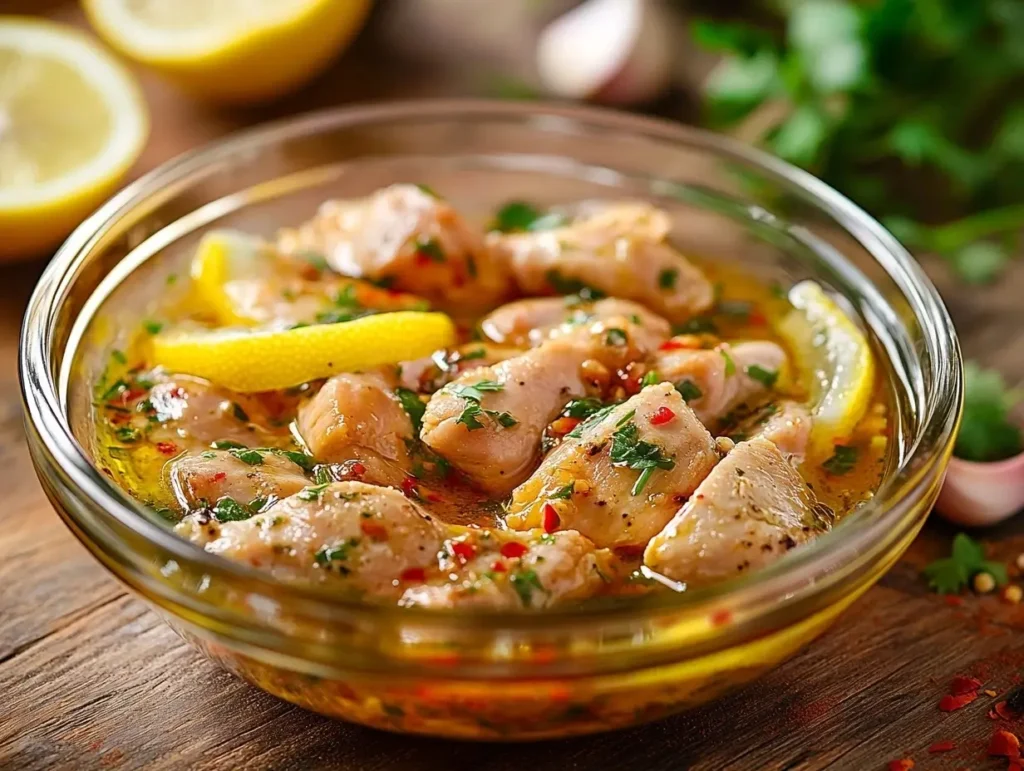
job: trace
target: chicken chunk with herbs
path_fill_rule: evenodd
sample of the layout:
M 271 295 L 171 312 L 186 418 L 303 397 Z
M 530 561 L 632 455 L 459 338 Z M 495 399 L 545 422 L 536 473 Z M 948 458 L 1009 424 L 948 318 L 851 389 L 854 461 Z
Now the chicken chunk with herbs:
M 499 344 L 521 346 L 535 346 L 548 339 L 569 334 L 594 321 L 606 321 L 621 317 L 629 319 L 647 339 L 644 345 L 654 349 L 670 336 L 671 328 L 666 320 L 635 302 L 613 298 L 602 299 L 595 302 L 581 300 L 573 295 L 562 298 L 533 298 L 516 301 L 499 307 L 481 321 L 480 329 L 487 338 Z
M 513 491 L 505 519 L 506 525 L 515 530 L 541 527 L 549 532 L 560 529 L 576 530 L 601 547 L 637 547 L 659 532 L 718 462 L 719 454 L 715 441 L 670 383 L 650 386 L 621 404 L 599 411 L 578 427 L 547 455 L 533 475 Z
M 439 608 L 536 609 L 587 598 L 601 593 L 616 576 L 618 562 L 609 550 L 597 549 L 588 539 L 573 531 L 546 534 L 541 531 L 518 533 L 460 527 L 461 532 L 449 538 L 442 549 L 440 578 L 406 590 L 399 602 L 402 606 Z
M 449 203 L 416 185 L 396 184 L 378 191 L 363 200 L 327 200 L 312 220 L 293 230 L 283 230 L 278 237 L 278 247 L 286 253 L 319 252 L 332 268 L 343 275 L 363 278 L 422 296 L 438 306 L 459 311 L 493 305 L 508 294 L 508 274 L 503 264 L 485 247 L 482 237 L 473 231 Z
M 734 344 L 722 343 L 712 349 L 668 348 L 660 351 L 653 357 L 651 365 L 661 379 L 675 384 L 687 403 L 705 425 L 714 428 L 719 420 L 733 409 L 767 393 L 775 386 L 787 361 L 785 351 L 777 344 L 767 341 L 753 341 Z
M 629 320 L 613 319 L 579 331 L 573 335 L 556 339 L 493 366 L 469 371 L 431 396 L 424 415 L 421 438 L 432 449 L 468 477 L 477 487 L 493 494 L 505 494 L 525 479 L 539 457 L 544 430 L 569 401 L 606 386 L 609 373 L 644 354 L 645 349 L 636 345 L 639 338 Z
M 834 514 L 825 506 L 817 502 L 811 490 L 775 444 L 763 438 L 756 438 L 739 444 L 716 466 L 664 529 L 649 542 L 644 553 L 644 565 L 663 575 L 691 587 L 707 585 L 764 567 L 796 547 L 831 527 Z
M 397 600 L 409 585 L 422 582 L 428 573 L 437 569 L 438 553 L 444 541 L 444 530 L 439 523 L 394 489 L 347 481 L 307 488 L 279 502 L 260 514 L 236 521 L 219 521 L 215 518 L 189 516 L 176 527 L 178 533 L 202 545 L 206 551 L 264 570 L 279 579 L 326 583 L 368 598 Z
M 194 511 L 201 508 L 220 508 L 226 510 L 239 506 L 252 511 L 258 511 L 270 503 L 293 494 L 307 486 L 309 482 L 303 471 L 313 460 L 298 452 L 277 452 L 244 448 L 236 448 L 186 454 L 170 462 L 167 470 L 170 486 L 180 506 L 186 511 Z
M 364 480 L 382 484 L 399 484 L 411 467 L 409 446 L 414 437 L 412 420 L 400 397 L 392 389 L 383 375 L 378 373 L 343 373 L 328 380 L 311 399 L 299 408 L 297 416 L 297 429 L 310 453 L 319 461 L 332 464 L 346 464 L 346 471 Z
M 518 287 L 526 294 L 583 292 L 609 295 L 639 302 L 673 322 L 681 322 L 709 308 L 713 300 L 713 286 L 700 270 L 687 260 L 666 241 L 672 224 L 667 213 L 642 202 L 605 202 L 583 207 L 569 223 L 551 229 L 508 234 L 490 233 L 488 244 L 507 261 Z

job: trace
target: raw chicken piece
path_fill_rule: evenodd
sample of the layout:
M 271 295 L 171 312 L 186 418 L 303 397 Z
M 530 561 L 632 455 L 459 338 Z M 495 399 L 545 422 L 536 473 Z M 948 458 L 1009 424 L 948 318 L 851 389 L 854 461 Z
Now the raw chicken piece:
M 299 408 L 296 425 L 304 443 L 317 460 L 329 463 L 355 462 L 356 477 L 379 484 L 400 484 L 411 467 L 408 447 L 414 436 L 412 421 L 383 375 L 376 373 L 342 373 L 328 380 L 313 397 Z M 359 474 L 360 463 L 365 470 Z
M 245 520 L 222 522 L 189 516 L 176 527 L 178 533 L 204 546 L 205 550 L 271 573 L 277 579 L 330 582 L 374 598 L 397 599 L 411 582 L 419 582 L 437 566 L 438 553 L 445 537 L 441 526 L 396 490 L 349 481 L 309 488 L 283 500 L 262 513 Z
M 504 522 L 515 530 L 539 527 L 577 530 L 600 547 L 637 547 L 659 532 L 720 459 L 715 440 L 687 406 L 670 383 L 649 386 L 625 402 L 583 424 L 546 456 L 538 470 L 513 492 Z
M 773 443 L 763 438 L 756 438 L 739 444 L 716 466 L 665 528 L 650 541 L 644 553 L 644 564 L 653 570 L 690 587 L 706 585 L 763 567 L 831 526 L 834 516 L 830 509 L 817 501 L 805 482 Z
M 590 389 L 604 387 L 595 381 L 645 355 L 648 349 L 641 347 L 642 337 L 628 319 L 609 319 L 590 326 L 489 367 L 469 371 L 433 395 L 424 414 L 421 437 L 428 446 L 449 461 L 479 488 L 495 495 L 505 494 L 526 478 L 539 455 L 543 431 L 569 401 L 587 394 Z
M 713 301 L 713 288 L 703 273 L 674 249 L 666 240 L 671 224 L 667 213 L 642 202 L 607 202 L 584 207 L 569 224 L 549 230 L 511 234 L 493 233 L 488 235 L 488 244 L 506 259 L 517 284 L 524 294 L 533 295 L 554 291 L 562 294 L 574 291 L 576 286 L 587 287 L 607 294 L 640 302 L 673 322 L 680 322 L 709 308 Z
M 440 572 L 448 580 L 408 588 L 399 601 L 400 605 L 413 607 L 510 609 L 543 608 L 568 601 L 579 600 L 598 594 L 616 576 L 617 560 L 608 550 L 597 550 L 589 540 L 572 530 L 546 535 L 541 531 L 525 533 L 459 528 L 465 532 L 446 541 Z
M 710 427 L 731 410 L 768 391 L 768 383 L 778 377 L 786 363 L 786 352 L 775 343 L 764 341 L 752 341 L 731 345 L 725 342 L 712 349 L 676 349 L 660 351 L 652 358 L 652 366 L 663 380 L 676 384 L 688 398 L 687 402 L 703 423 Z M 679 385 L 685 382 L 689 382 L 692 388 Z
M 224 498 L 230 498 L 242 504 L 248 504 L 255 500 L 281 499 L 297 492 L 309 484 L 301 467 L 285 456 L 270 452 L 220 450 L 181 456 L 170 463 L 167 471 L 171 488 L 179 505 L 187 511 L 212 505 Z M 246 462 L 243 458 L 252 460 L 258 458 L 258 463 Z
M 388 282 L 389 287 L 415 293 L 441 306 L 460 310 L 492 306 L 509 292 L 507 269 L 485 246 L 481 237 L 471 229 L 449 204 L 414 185 L 398 184 L 380 190 L 365 199 L 328 201 L 322 204 L 314 218 L 297 229 L 281 231 L 278 241 L 279 248 L 288 254 L 311 250 L 323 254 L 332 268 L 344 275 Z
M 738 434 L 749 438 L 762 437 L 772 442 L 796 466 L 804 460 L 809 442 L 813 420 L 806 406 L 790 400 L 785 400 L 777 403 L 770 403 L 757 411 L 749 418 L 741 422 L 731 434 Z
M 645 347 L 656 348 L 671 334 L 669 322 L 633 301 L 610 298 L 592 302 L 578 301 L 566 303 L 572 298 L 532 298 L 517 301 L 498 307 L 480 323 L 483 334 L 496 343 L 520 346 L 535 346 L 548 339 L 574 332 L 582 325 L 595 321 L 605 321 L 618 317 L 628 318 L 650 339 L 645 341 Z

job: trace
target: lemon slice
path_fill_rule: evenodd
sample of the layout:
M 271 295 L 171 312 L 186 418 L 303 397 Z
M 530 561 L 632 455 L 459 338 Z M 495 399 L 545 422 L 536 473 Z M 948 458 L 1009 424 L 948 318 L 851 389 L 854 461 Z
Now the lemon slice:
M 213 100 L 234 103 L 254 102 L 283 94 L 319 73 L 358 31 L 371 5 L 370 0 L 84 0 L 85 13 L 98 32 L 123 54 L 162 72 L 193 92 Z
M 794 308 L 780 322 L 779 331 L 791 348 L 802 385 L 808 390 L 814 415 L 810 452 L 822 457 L 832 454 L 834 442 L 847 438 L 864 415 L 872 396 L 875 374 L 875 362 L 868 342 L 862 331 L 814 281 L 804 281 L 791 288 L 789 299 Z
M 173 372 L 198 376 L 238 392 L 251 392 L 283 389 L 346 371 L 357 371 L 425 356 L 438 349 L 452 346 L 455 341 L 455 327 L 445 314 L 401 311 L 365 317 L 342 323 L 307 326 L 283 330 L 226 329 L 166 333 L 155 336 L 151 342 L 152 361 Z
M 0 257 L 23 256 L 50 250 L 107 197 L 141 152 L 149 129 L 144 102 L 132 77 L 115 59 L 80 33 L 63 25 L 0 15 Z

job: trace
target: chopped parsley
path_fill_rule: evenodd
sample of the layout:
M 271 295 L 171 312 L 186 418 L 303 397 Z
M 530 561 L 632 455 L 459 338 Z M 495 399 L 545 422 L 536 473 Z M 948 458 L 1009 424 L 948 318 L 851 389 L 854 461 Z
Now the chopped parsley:
M 217 521 L 222 522 L 237 521 L 246 520 L 252 517 L 256 512 L 247 505 L 241 503 L 230 497 L 224 497 L 217 501 L 212 510 L 212 514 Z
M 625 346 L 628 342 L 628 338 L 626 332 L 619 328 L 612 328 L 607 331 L 605 338 L 606 345 L 613 346 Z
M 123 351 L 117 349 L 111 350 L 111 358 L 117 363 L 123 365 L 127 363 L 127 358 Z
M 248 448 L 242 449 L 234 449 L 227 451 L 232 455 L 245 464 L 254 466 L 263 464 L 263 455 L 262 451 Z
M 358 545 L 358 539 L 353 538 L 339 544 L 322 546 L 315 554 L 315 560 L 317 564 L 325 567 L 334 562 L 346 561 L 350 555 L 349 553 L 351 548 Z
M 433 188 L 426 184 L 422 183 L 416 183 L 416 187 L 421 191 L 426 194 L 436 199 L 441 199 L 441 197 Z
M 141 434 L 139 430 L 133 427 L 128 426 L 119 427 L 115 432 L 115 435 L 119 441 L 126 443 L 132 443 L 136 442 L 141 438 Z
M 274 449 L 272 452 L 289 460 L 301 468 L 306 471 L 312 471 L 316 466 L 316 460 L 311 456 L 303 452 L 278 449 Z
M 701 398 L 703 394 L 702 390 L 690 380 L 682 380 L 675 384 L 675 389 L 686 403 Z
M 857 462 L 859 454 L 858 448 L 850 446 L 840 445 L 835 445 L 833 455 L 825 461 L 822 465 L 825 471 L 831 475 L 843 475 L 851 471 Z
M 1004 585 L 1008 580 L 1006 566 L 1002 563 L 986 560 L 983 547 L 964 533 L 959 533 L 953 540 L 951 556 L 931 562 L 923 571 L 932 589 L 941 594 L 955 594 L 967 585 L 979 573 L 987 573 L 992 576 L 998 586 Z
M 150 335 L 156 335 L 163 329 L 164 325 L 162 322 L 151 320 L 145 320 L 142 325 L 145 332 Z
M 101 401 L 106 402 L 111 400 L 120 395 L 129 389 L 129 384 L 122 379 L 118 379 L 107 388 L 99 397 Z
M 751 378 L 759 382 L 769 389 L 773 388 L 777 381 L 779 374 L 777 370 L 770 370 L 762 367 L 756 364 L 751 364 L 746 369 L 746 374 Z
M 403 408 L 409 417 L 411 421 L 415 434 L 418 435 L 422 425 L 422 418 L 425 412 L 426 405 L 414 391 L 406 388 L 399 387 L 394 390 Z
M 602 407 L 593 413 L 581 423 L 568 433 L 566 437 L 575 438 L 580 438 L 585 430 L 595 425 L 613 411 L 618 405 L 616 402 Z
M 675 288 L 678 279 L 679 271 L 675 268 L 667 268 L 660 271 L 658 277 L 658 285 L 662 290 L 669 291 Z
M 496 213 L 491 229 L 507 233 L 553 229 L 562 225 L 567 221 L 565 216 L 555 213 L 544 213 L 529 203 L 522 201 L 511 201 L 500 208 Z
M 617 429 L 623 427 L 627 423 L 634 417 L 636 413 L 636 409 L 632 409 L 626 413 L 617 421 L 615 425 Z
M 545 590 L 536 572 L 532 569 L 516 571 L 509 576 L 509 582 L 519 598 L 524 607 L 531 607 L 532 603 L 533 593 L 538 590 L 544 592 Z
M 307 501 L 318 501 L 324 490 L 329 486 L 330 482 L 326 482 L 313 486 L 307 487 L 300 491 L 297 496 L 300 500 Z
M 495 381 L 484 380 L 472 385 L 449 385 L 450 392 L 464 400 L 464 408 L 456 422 L 466 425 L 470 431 L 482 428 L 481 416 L 487 415 L 499 425 L 505 428 L 509 428 L 518 424 L 518 420 L 508 412 L 483 409 L 480 403 L 485 392 L 496 392 L 504 390 L 504 385 Z
M 641 471 L 631 491 L 634 496 L 640 494 L 653 474 L 655 469 L 671 470 L 675 465 L 675 461 L 664 453 L 659 446 L 639 439 L 639 429 L 635 423 L 629 422 L 624 425 L 620 423 L 621 427 L 613 434 L 610 456 L 613 465 L 622 466 Z
M 586 419 L 600 410 L 604 407 L 603 403 L 598 399 L 594 397 L 586 397 L 581 399 L 575 399 L 569 402 L 563 410 L 562 415 L 568 417 L 579 419 Z
M 237 442 L 229 440 L 217 440 L 210 445 L 215 449 L 221 450 L 242 449 L 246 449 L 246 446 Z
M 436 238 L 419 235 L 415 242 L 417 254 L 422 255 L 431 261 L 437 263 L 442 263 L 446 261 L 446 255 L 439 241 Z
M 552 500 L 566 500 L 570 499 L 574 492 L 574 482 L 570 482 L 570 483 L 550 494 L 548 498 Z
M 461 361 L 468 361 L 478 359 L 486 358 L 486 349 L 481 347 L 470 351 L 459 353 L 458 360 Z
M 555 292 L 562 295 L 577 295 L 581 301 L 594 301 L 599 300 L 607 296 L 603 291 L 590 286 L 579 280 L 569 277 L 564 277 L 557 269 L 551 269 L 545 275 L 547 281 Z
M 645 387 L 658 384 L 662 380 L 656 370 L 652 370 L 647 372 L 646 372 L 640 382 L 641 387 Z
M 733 376 L 736 372 L 736 366 L 734 360 L 725 348 L 720 348 L 719 351 L 725 362 L 725 376 Z

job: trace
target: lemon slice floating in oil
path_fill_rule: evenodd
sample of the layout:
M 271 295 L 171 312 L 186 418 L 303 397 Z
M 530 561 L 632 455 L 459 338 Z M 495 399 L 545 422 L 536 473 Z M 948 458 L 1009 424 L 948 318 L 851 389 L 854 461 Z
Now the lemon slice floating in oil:
M 790 290 L 789 299 L 794 308 L 782 319 L 778 330 L 792 351 L 801 382 L 808 390 L 814 418 L 810 451 L 816 457 L 826 457 L 833 452 L 833 443 L 849 436 L 868 408 L 874 388 L 875 364 L 870 346 L 863 332 L 815 282 L 803 281 Z
M 284 94 L 320 72 L 359 30 L 371 5 L 370 0 L 145 0 L 84 0 L 85 13 L 96 30 L 115 48 L 128 57 L 154 68 L 198 95 L 218 102 L 237 103 L 255 102 Z
M 358 371 L 418 358 L 455 343 L 455 328 L 450 318 L 440 313 L 400 311 L 364 317 L 347 322 L 305 326 L 285 330 L 233 329 L 167 332 L 156 335 L 151 342 L 152 361 L 173 372 L 197 376 L 238 392 L 253 392 L 283 389 L 346 371 Z
M 114 58 L 81 33 L 61 25 L 15 17 L 0 18 L 0 257 L 28 256 L 52 249 L 114 190 L 118 182 L 140 153 L 149 130 L 145 104 L 132 77 Z

